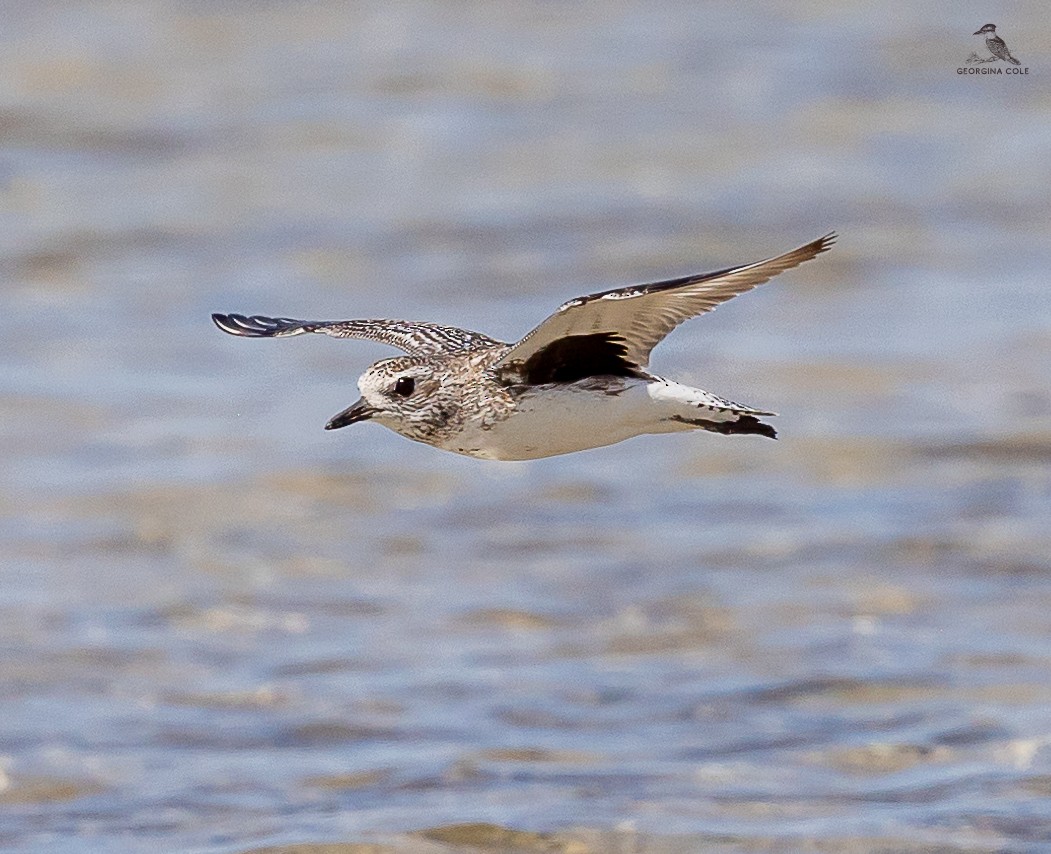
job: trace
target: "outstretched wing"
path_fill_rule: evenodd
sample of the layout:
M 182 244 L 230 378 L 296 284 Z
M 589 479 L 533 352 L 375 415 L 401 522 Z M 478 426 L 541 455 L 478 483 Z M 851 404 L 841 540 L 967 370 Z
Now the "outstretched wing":
M 334 337 L 373 340 L 399 348 L 412 355 L 445 354 L 505 345 L 480 333 L 431 323 L 389 320 L 305 321 L 287 318 L 214 313 L 212 318 L 217 327 L 227 333 L 242 337 L 287 337 L 311 332 L 322 333 Z
M 551 372 L 578 373 L 570 369 L 571 362 L 582 360 L 597 364 L 603 372 L 618 373 L 646 367 L 652 349 L 683 321 L 713 309 L 721 303 L 749 290 L 829 249 L 837 238 L 834 232 L 783 255 L 755 263 L 703 274 L 602 292 L 569 301 L 511 348 L 493 367 L 504 381 L 532 384 L 554 381 Z

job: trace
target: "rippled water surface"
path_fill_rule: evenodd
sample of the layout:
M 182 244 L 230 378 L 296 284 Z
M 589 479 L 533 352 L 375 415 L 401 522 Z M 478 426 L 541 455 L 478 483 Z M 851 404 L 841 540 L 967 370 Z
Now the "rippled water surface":
M 982 4 L 428 3 L 66 2 L 4 3 L 0 58 L 0 848 L 31 851 L 247 851 L 326 842 L 325 854 L 398 852 L 1037 851 L 1051 844 L 1051 92 L 1051 30 L 1043 3 L 1011 3 L 995 20 L 1027 76 L 957 75 L 991 12 Z M 656 352 L 656 370 L 777 412 L 781 441 L 701 434 L 643 438 L 588 453 L 530 463 L 486 463 L 440 453 L 370 424 L 326 434 L 323 422 L 356 398 L 355 377 L 384 347 L 321 337 L 249 342 L 219 335 L 207 318 L 215 310 L 321 318 L 398 316 L 455 323 L 513 341 L 565 299 L 587 291 L 760 259 L 834 229 L 843 235 L 833 252 L 681 329 Z

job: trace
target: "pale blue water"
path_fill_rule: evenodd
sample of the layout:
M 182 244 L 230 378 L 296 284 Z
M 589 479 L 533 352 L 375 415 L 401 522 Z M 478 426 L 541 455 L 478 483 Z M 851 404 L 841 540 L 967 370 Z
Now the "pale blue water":
M 289 842 L 376 840 L 449 823 L 484 821 L 527 830 L 683 834 L 682 848 L 870 850 L 1037 851 L 1051 842 L 1051 321 L 1047 14 L 1041 4 L 1016 4 L 994 21 L 1029 76 L 975 79 L 956 75 L 991 12 L 979 4 L 603 4 L 341 4 L 143 3 L 5 4 L 0 73 L 0 349 L 0 847 L 30 851 L 241 851 Z M 676 332 L 653 361 L 669 375 L 778 412 L 781 441 L 701 435 L 645 438 L 584 454 L 525 464 L 489 464 L 438 453 L 370 424 L 326 434 L 324 420 L 354 400 L 357 373 L 388 349 L 320 337 L 246 342 L 219 335 L 207 318 L 214 310 L 321 318 L 402 316 L 458 324 L 511 340 L 578 293 L 762 258 L 833 229 L 843 235 L 834 252 Z

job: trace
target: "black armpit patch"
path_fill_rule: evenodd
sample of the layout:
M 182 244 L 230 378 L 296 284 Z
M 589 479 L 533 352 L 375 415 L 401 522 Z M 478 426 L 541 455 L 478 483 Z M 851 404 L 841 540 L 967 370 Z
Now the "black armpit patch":
M 626 341 L 614 333 L 605 332 L 583 335 L 572 335 L 555 340 L 535 353 L 515 370 L 517 381 L 529 385 L 539 385 L 553 383 L 571 383 L 593 376 L 611 376 L 640 377 L 640 368 L 628 358 Z

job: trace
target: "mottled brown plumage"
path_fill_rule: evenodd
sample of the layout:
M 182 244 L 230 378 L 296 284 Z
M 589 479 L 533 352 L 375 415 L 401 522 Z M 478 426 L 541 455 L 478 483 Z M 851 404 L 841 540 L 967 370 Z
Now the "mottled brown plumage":
M 434 324 L 392 320 L 307 321 L 235 314 L 213 314 L 217 327 L 240 337 L 287 337 L 314 331 L 336 337 L 377 340 L 403 349 L 408 355 L 379 361 L 368 368 L 358 381 L 361 399 L 332 418 L 325 427 L 331 430 L 372 419 L 411 439 L 460 454 L 491 459 L 531 459 L 607 445 L 641 434 L 701 429 L 724 434 L 756 434 L 775 438 L 775 430 L 758 419 L 773 413 L 746 406 L 662 378 L 647 371 L 651 350 L 679 324 L 830 249 L 836 235 L 829 235 L 769 260 L 708 273 L 617 289 L 570 300 L 516 344 L 508 344 L 468 330 Z

